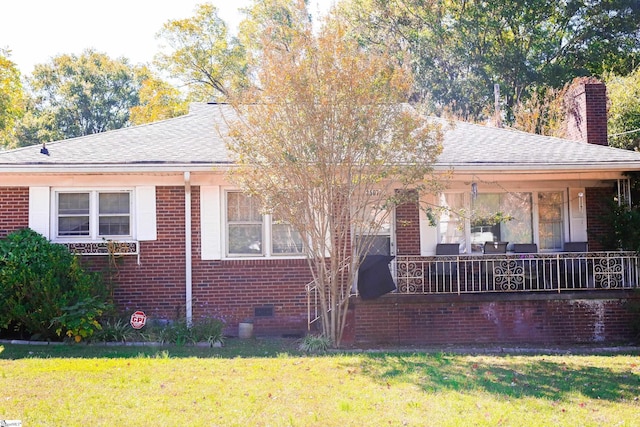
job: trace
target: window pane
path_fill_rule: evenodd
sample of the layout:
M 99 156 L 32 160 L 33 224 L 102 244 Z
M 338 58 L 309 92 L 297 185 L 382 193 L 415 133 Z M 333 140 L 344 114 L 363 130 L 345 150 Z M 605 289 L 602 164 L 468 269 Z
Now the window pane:
M 501 196 L 501 211 L 507 214 L 510 219 L 501 223 L 501 240 L 509 242 L 509 249 L 515 243 L 533 243 L 532 210 L 532 200 L 531 193 L 507 193 Z
M 99 219 L 99 235 L 104 236 L 113 235 L 122 236 L 126 236 L 130 234 L 129 222 L 129 216 L 101 216 Z
M 130 202 L 129 204 L 130 197 L 130 193 L 99 193 L 99 214 L 130 214 Z
M 260 212 L 258 201 L 256 199 L 239 192 L 231 192 L 227 194 L 227 217 L 228 221 L 250 221 L 248 222 L 261 221 L 262 216 Z
M 89 193 L 60 193 L 58 196 L 58 215 L 89 215 L 89 206 L 90 200 Z
M 299 234 L 288 224 L 278 224 L 274 223 L 272 226 L 272 253 L 277 254 L 297 254 L 302 252 L 303 248 L 302 240 Z
M 562 250 L 562 223 L 563 196 L 562 192 L 542 192 L 538 194 L 539 214 L 539 237 L 540 249 L 551 250 Z
M 262 225 L 238 224 L 228 224 L 228 240 L 229 254 L 262 254 Z
M 89 236 L 89 213 L 90 197 L 89 193 L 58 193 L 58 236 Z
M 126 236 L 130 235 L 130 193 L 126 192 L 120 192 L 118 193 L 99 193 L 98 197 L 99 203 L 98 209 L 99 213 L 98 224 L 98 234 L 101 236 Z
M 62 216 L 58 218 L 58 236 L 89 236 L 89 216 L 80 216 L 62 217 Z
M 510 248 L 513 243 L 533 243 L 532 228 L 532 210 L 531 193 L 486 193 L 478 194 L 473 204 L 471 226 L 472 252 L 481 252 L 482 245 L 488 241 L 508 241 Z M 501 221 L 499 215 L 506 219 Z
M 464 220 L 460 215 L 463 211 L 464 207 L 464 194 L 460 193 L 448 193 L 440 195 L 440 207 L 446 208 L 440 212 L 438 220 L 439 243 L 463 243 L 465 239 Z M 466 253 L 466 245 L 462 245 L 462 251 Z

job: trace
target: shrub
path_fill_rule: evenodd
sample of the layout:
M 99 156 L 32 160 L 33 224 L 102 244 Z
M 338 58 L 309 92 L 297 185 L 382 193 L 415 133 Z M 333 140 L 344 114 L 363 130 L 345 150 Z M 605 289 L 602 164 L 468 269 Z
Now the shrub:
M 159 334 L 160 342 L 165 344 L 168 343 L 179 345 L 194 344 L 200 342 L 206 342 L 212 345 L 218 342 L 222 342 L 224 338 L 223 334 L 224 324 L 221 320 L 213 318 L 203 318 L 193 322 L 191 326 L 184 320 L 174 321 L 166 324 Z
M 141 335 L 137 330 L 133 329 L 128 321 L 124 319 L 104 319 L 100 324 L 100 329 L 94 334 L 93 339 L 104 342 L 126 342 L 133 341 Z
M 208 342 L 211 346 L 217 343 L 222 343 L 224 340 L 224 335 L 223 333 L 225 324 L 222 320 L 215 318 L 205 317 L 195 321 L 192 326 L 191 329 L 194 342 Z
M 322 335 L 315 335 L 309 334 L 300 340 L 298 347 L 299 350 L 304 352 L 311 353 L 325 353 L 330 348 L 331 344 L 330 339 Z
M 96 319 L 111 307 L 108 302 L 108 291 L 97 274 L 88 273 L 80 266 L 78 258 L 70 253 L 65 246 L 51 243 L 41 235 L 29 229 L 22 229 L 10 234 L 4 239 L 0 240 L 0 293 L 4 296 L 0 301 L 0 329 L 11 329 L 28 334 L 31 339 L 51 339 L 65 335 L 72 336 L 77 340 L 90 336 L 99 326 Z

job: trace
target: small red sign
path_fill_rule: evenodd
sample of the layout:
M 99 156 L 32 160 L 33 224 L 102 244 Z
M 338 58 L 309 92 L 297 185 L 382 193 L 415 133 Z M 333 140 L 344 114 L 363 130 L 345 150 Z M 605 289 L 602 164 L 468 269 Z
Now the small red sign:
M 132 314 L 130 324 L 131 322 L 131 326 L 135 329 L 140 329 L 144 327 L 146 323 L 147 318 L 144 312 L 142 311 L 137 311 Z

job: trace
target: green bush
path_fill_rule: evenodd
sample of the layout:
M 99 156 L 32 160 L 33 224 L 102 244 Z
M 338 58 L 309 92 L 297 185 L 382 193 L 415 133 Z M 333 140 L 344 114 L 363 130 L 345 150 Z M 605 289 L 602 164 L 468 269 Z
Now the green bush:
M 195 344 L 201 342 L 206 342 L 212 345 L 218 343 L 222 343 L 224 338 L 223 334 L 224 324 L 221 320 L 213 318 L 204 318 L 193 321 L 189 326 L 186 321 L 181 319 L 167 323 L 161 330 L 159 334 L 159 341 L 165 344 L 175 344 L 180 346 L 190 344 Z
M 331 342 L 330 339 L 322 335 L 316 335 L 310 334 L 307 335 L 299 341 L 298 348 L 301 351 L 309 353 L 326 353 L 331 346 Z
M 18 331 L 28 334 L 31 339 L 53 339 L 63 336 L 71 336 L 77 340 L 90 336 L 100 327 L 96 320 L 103 313 L 111 307 L 107 302 L 109 293 L 98 275 L 86 272 L 80 265 L 77 257 L 71 254 L 65 246 L 51 243 L 41 235 L 29 229 L 23 229 L 12 233 L 0 241 L 0 329 Z

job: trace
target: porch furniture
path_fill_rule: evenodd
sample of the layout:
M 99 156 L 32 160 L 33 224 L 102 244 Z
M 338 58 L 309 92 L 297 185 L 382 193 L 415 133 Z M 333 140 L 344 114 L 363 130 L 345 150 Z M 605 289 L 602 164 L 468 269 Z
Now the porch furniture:
M 533 243 L 521 244 L 523 243 L 515 243 L 513 246 L 513 252 L 516 253 L 537 253 L 538 249 L 537 244 Z
M 578 255 L 588 253 L 588 242 L 564 242 L 563 252 L 577 253 L 576 258 L 566 259 L 564 261 L 561 265 L 561 279 L 563 279 L 567 288 L 591 288 L 595 287 L 595 283 L 593 275 L 589 273 L 589 264 L 584 255 Z
M 454 274 L 457 269 L 457 264 L 456 259 L 448 259 L 450 260 L 436 261 L 435 268 L 435 273 L 439 275 L 447 275 Z M 459 255 L 459 243 L 442 243 L 436 245 L 436 256 L 455 256 Z
M 486 254 L 505 254 L 507 250 L 507 248 L 508 242 L 485 242 L 484 246 L 483 251 Z
M 587 252 L 588 250 L 588 242 L 565 242 L 563 247 L 563 251 L 566 252 Z
M 442 257 L 442 260 L 435 260 L 432 275 L 434 275 L 434 284 L 437 289 L 453 286 L 454 280 L 457 279 L 458 263 L 457 257 L 460 253 L 458 243 L 441 243 L 436 245 L 436 258 Z

